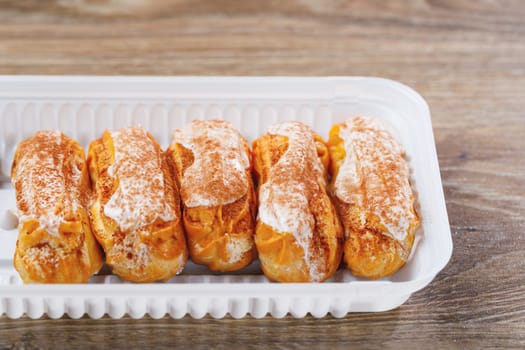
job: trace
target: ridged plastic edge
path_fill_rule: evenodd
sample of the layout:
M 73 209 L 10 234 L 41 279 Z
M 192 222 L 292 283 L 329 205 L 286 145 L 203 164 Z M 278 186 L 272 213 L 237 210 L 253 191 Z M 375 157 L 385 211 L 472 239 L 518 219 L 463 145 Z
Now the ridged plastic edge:
M 5 314 L 8 318 L 15 319 L 26 316 L 32 319 L 38 319 L 46 315 L 54 320 L 66 315 L 74 319 L 79 319 L 86 315 L 94 320 L 107 316 L 113 319 L 120 319 L 127 315 L 135 320 L 148 315 L 155 320 L 168 316 L 175 319 L 180 319 L 188 315 L 193 318 L 198 319 L 209 316 L 215 319 L 221 319 L 229 315 L 236 320 L 248 316 L 258 319 L 269 315 L 274 318 L 282 318 L 290 315 L 294 318 L 302 318 L 310 315 L 315 318 L 322 318 L 328 315 L 338 318 L 346 316 L 348 312 L 371 311 L 384 311 L 392 309 L 402 304 L 409 298 L 411 294 L 393 296 L 374 302 L 374 310 L 370 310 L 370 304 L 363 300 L 359 300 L 342 296 L 328 299 L 324 297 L 214 297 L 210 298 L 200 297 L 131 297 L 125 298 L 113 297 L 109 298 L 101 297 L 41 297 L 21 298 L 13 297 L 0 299 L 0 316 Z

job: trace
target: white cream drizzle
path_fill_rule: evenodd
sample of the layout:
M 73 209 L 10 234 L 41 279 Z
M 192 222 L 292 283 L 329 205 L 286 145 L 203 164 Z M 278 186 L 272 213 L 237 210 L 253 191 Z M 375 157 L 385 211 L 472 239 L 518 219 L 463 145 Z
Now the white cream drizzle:
M 387 234 L 399 241 L 405 241 L 410 221 L 414 219 L 414 214 L 411 209 L 413 204 L 413 196 L 409 181 L 409 168 L 403 156 L 403 151 L 401 145 L 393 139 L 391 135 L 380 122 L 372 118 L 355 117 L 340 125 L 339 136 L 343 139 L 346 156 L 341 165 L 334 184 L 335 195 L 342 201 L 360 206 L 366 211 L 376 215 L 387 230 Z M 392 166 L 398 167 L 399 172 L 393 173 L 388 168 Z M 395 193 L 387 193 L 387 185 L 389 189 L 394 189 Z
M 250 168 L 250 156 L 246 142 L 239 132 L 228 122 L 220 120 L 195 120 L 181 130 L 175 130 L 172 141 L 179 144 L 192 151 L 194 159 L 193 164 L 185 170 L 181 180 L 181 199 L 186 207 L 227 205 L 234 202 L 246 194 L 248 190 L 249 180 L 246 170 Z
M 12 179 L 14 187 L 19 189 L 17 195 L 27 206 L 27 211 L 18 210 L 19 227 L 24 224 L 27 220 L 34 219 L 39 222 L 39 228 L 58 237 L 60 224 L 64 221 L 65 215 L 71 212 L 76 212 L 77 208 L 81 206 L 79 190 L 81 186 L 82 174 L 77 166 L 83 160 L 77 159 L 73 164 L 73 173 L 64 175 L 63 170 L 65 158 L 64 150 L 62 148 L 62 133 L 58 131 L 38 131 L 33 138 L 24 141 L 22 145 L 24 149 L 21 157 L 17 159 L 16 172 Z M 65 176 L 70 176 L 74 186 L 66 189 Z M 62 209 L 57 211 L 57 205 L 61 205 Z M 54 149 L 51 155 L 50 147 Z
M 111 132 L 114 148 L 115 162 L 108 168 L 108 175 L 119 181 L 119 186 L 104 206 L 104 214 L 114 220 L 123 231 L 135 231 L 140 228 L 152 224 L 158 217 L 167 222 L 177 219 L 176 211 L 164 190 L 164 177 L 161 166 L 161 158 L 162 154 L 155 146 L 154 141 L 149 138 L 146 131 L 141 126 L 136 126 Z
M 320 258 L 311 255 L 312 247 L 312 238 L 314 234 L 315 220 L 310 208 L 306 187 L 319 185 L 326 186 L 322 165 L 318 157 L 315 143 L 313 138 L 314 134 L 311 128 L 301 123 L 295 122 L 285 122 L 273 126 L 268 130 L 268 134 L 288 136 L 288 148 L 276 164 L 272 166 L 268 180 L 259 188 L 259 209 L 258 218 L 264 223 L 281 233 L 293 233 L 297 243 L 303 250 L 305 263 L 309 271 L 311 281 L 319 281 L 323 277 L 319 267 L 324 265 Z M 300 172 L 310 167 L 317 177 L 312 179 L 304 176 L 296 171 Z M 281 181 L 274 181 L 277 177 Z

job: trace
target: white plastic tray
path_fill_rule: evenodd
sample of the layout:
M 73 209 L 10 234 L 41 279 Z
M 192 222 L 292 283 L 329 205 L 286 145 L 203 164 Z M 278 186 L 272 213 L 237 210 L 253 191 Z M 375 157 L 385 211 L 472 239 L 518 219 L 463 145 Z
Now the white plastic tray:
M 447 263 L 452 253 L 452 244 L 428 107 L 422 97 L 408 87 L 393 81 L 376 78 L 346 77 L 314 78 L 261 77 L 255 78 L 227 77 L 104 77 L 0 76 L 0 315 L 17 318 L 25 314 L 35 319 L 45 314 L 56 319 L 65 314 L 77 319 L 87 313 L 93 319 L 107 314 L 114 319 L 128 314 L 136 319 L 148 314 L 155 319 L 167 314 L 177 319 L 187 314 L 199 319 L 207 314 L 220 319 L 228 313 L 237 319 L 249 314 L 257 318 L 267 315 L 282 317 L 289 313 L 295 317 L 303 317 L 308 313 L 321 318 L 328 313 L 341 318 L 349 312 L 389 310 L 402 304 L 414 292 L 426 286 Z M 412 181 L 417 197 L 417 208 L 422 218 L 422 228 L 418 231 L 415 252 L 405 266 L 393 276 L 375 281 L 357 279 L 342 267 L 330 281 L 318 284 L 282 284 L 269 282 L 261 273 L 257 262 L 236 274 L 214 274 L 204 268 L 190 263 L 182 274 L 165 283 L 141 284 L 123 283 L 115 276 L 101 274 L 92 278 L 89 284 L 67 285 L 23 285 L 12 265 L 12 259 L 17 233 L 9 211 L 15 211 L 14 191 L 9 183 L 9 174 L 14 150 L 18 142 L 40 129 L 59 129 L 77 140 L 85 147 L 106 129 L 115 129 L 132 124 L 143 124 L 165 148 L 171 139 L 171 131 L 196 118 L 222 118 L 230 121 L 251 141 L 276 121 L 299 120 L 312 125 L 325 139 L 332 124 L 356 115 L 374 116 L 383 120 L 405 148 L 412 172 Z

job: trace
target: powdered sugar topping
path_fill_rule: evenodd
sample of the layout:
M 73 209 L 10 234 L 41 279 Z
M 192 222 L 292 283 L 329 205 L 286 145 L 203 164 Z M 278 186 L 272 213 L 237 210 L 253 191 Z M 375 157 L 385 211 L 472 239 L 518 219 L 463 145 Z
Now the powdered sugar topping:
M 337 197 L 344 202 L 360 206 L 364 211 L 372 213 L 377 216 L 385 227 L 388 234 L 399 241 L 403 241 L 406 237 L 410 221 L 414 220 L 416 214 L 412 211 L 413 195 L 409 181 L 409 169 L 400 144 L 396 141 L 379 121 L 371 118 L 355 117 L 340 125 L 339 137 L 343 139 L 346 156 L 341 165 L 334 184 L 334 190 Z
M 269 134 L 286 136 L 288 140 L 288 148 L 277 162 L 272 166 L 268 180 L 259 189 L 260 204 L 259 209 L 259 220 L 275 229 L 281 233 L 293 233 L 297 243 L 304 250 L 304 260 L 309 270 L 311 281 L 320 281 L 323 276 L 319 268 L 324 265 L 321 256 L 314 254 L 313 239 L 315 224 L 315 219 L 310 207 L 311 196 L 318 195 L 319 187 L 325 188 L 324 169 L 318 157 L 314 137 L 314 132 L 310 127 L 298 122 L 287 122 L 275 125 L 268 130 Z
M 108 263 L 120 266 L 124 266 L 126 270 L 137 271 L 143 270 L 152 262 L 150 251 L 150 247 L 139 240 L 139 231 L 132 231 L 125 235 L 122 241 L 117 244 L 113 245 L 112 249 L 106 250 L 106 258 Z
M 248 145 L 243 137 L 230 123 L 220 120 L 205 121 L 201 120 L 195 120 L 183 129 L 174 131 L 173 142 L 177 143 L 190 150 L 193 154 L 194 161 L 182 174 L 180 193 L 186 207 L 210 206 L 223 205 L 235 202 L 247 193 L 249 186 L 249 180 L 247 171 L 250 167 L 250 158 Z
M 160 149 L 141 126 L 136 126 L 111 132 L 114 148 L 114 163 L 108 168 L 108 175 L 118 180 L 119 184 L 117 189 L 104 206 L 104 214 L 116 221 L 121 230 L 130 232 L 151 224 L 158 218 L 166 221 L 177 220 L 177 215 L 173 200 L 165 191 L 164 177 L 162 169 L 162 153 Z
M 228 251 L 229 263 L 235 263 L 241 260 L 244 255 L 248 252 L 252 250 L 254 245 L 252 237 L 241 236 L 239 237 L 235 235 L 229 233 L 225 234 L 230 237 L 226 245 L 226 250 Z
M 18 147 L 16 164 L 13 170 L 12 179 L 16 192 L 20 226 L 29 219 L 36 219 L 39 223 L 39 227 L 54 235 L 59 235 L 59 225 L 67 219 L 74 217 L 78 208 L 83 205 L 82 200 L 86 198 L 86 193 L 80 193 L 82 178 L 82 171 L 84 159 L 71 151 L 68 145 L 64 141 L 66 137 L 60 131 L 39 131 L 32 137 L 20 143 Z

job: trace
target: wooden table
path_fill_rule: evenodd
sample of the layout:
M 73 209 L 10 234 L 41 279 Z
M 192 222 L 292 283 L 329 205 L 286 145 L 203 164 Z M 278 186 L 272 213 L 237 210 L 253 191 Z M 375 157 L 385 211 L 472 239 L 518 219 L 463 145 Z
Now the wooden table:
M 407 303 L 393 311 L 374 314 L 351 314 L 343 319 L 295 319 L 193 320 L 112 319 L 11 320 L 0 317 L 0 348 L 92 348 L 95 344 L 109 348 L 125 344 L 128 349 L 175 344 L 203 348 L 267 348 L 268 342 L 274 347 L 308 348 L 315 347 L 346 348 L 359 345 L 368 348 L 436 348 L 525 347 L 525 3 L 520 1 L 345 1 L 302 0 L 271 2 L 243 1 L 164 1 L 152 6 L 151 1 L 64 1 L 46 2 L 26 0 L 0 3 L 0 74 L 264 75 L 350 75 L 379 76 L 398 80 L 418 90 L 427 100 L 430 106 L 454 244 L 454 253 L 449 264 L 428 287 L 414 294 Z

